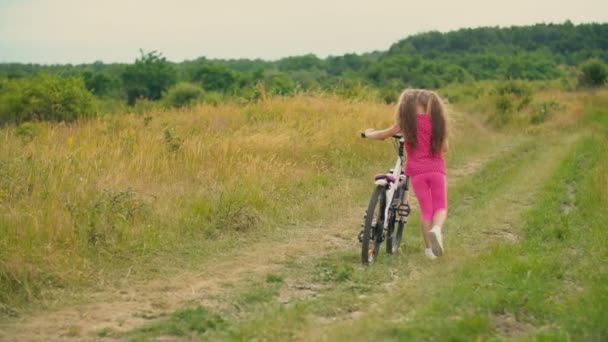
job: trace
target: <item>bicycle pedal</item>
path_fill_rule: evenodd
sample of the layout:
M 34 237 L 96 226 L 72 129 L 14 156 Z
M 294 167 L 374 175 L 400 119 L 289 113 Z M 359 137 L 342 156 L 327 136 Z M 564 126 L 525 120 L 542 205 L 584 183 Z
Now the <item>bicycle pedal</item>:
M 363 240 L 364 231 L 363 230 L 358 234 L 358 238 L 357 236 L 359 243 L 361 243 L 363 242 Z
M 403 217 L 408 217 L 411 212 L 411 207 L 408 205 L 410 204 L 403 204 L 399 206 L 397 210 L 398 214 L 398 216 Z

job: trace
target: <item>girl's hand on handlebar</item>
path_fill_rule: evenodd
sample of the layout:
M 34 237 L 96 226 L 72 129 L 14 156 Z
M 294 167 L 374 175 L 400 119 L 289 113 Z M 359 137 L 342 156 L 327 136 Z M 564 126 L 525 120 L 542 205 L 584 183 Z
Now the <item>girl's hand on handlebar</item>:
M 366 131 L 361 132 L 361 137 L 364 138 L 369 138 L 369 136 L 372 132 L 376 131 L 372 128 L 369 128 L 365 130 Z
M 377 140 L 383 140 L 396 134 L 400 132 L 400 130 L 399 126 L 395 124 L 395 125 L 383 130 L 377 130 L 370 128 L 365 130 L 362 135 L 365 135 L 366 138 Z

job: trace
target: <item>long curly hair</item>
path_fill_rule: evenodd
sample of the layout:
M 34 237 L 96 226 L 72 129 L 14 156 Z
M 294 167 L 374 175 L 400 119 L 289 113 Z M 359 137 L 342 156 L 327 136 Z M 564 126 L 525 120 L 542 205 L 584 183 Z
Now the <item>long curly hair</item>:
M 410 147 L 415 149 L 417 144 L 417 121 L 418 111 L 422 109 L 431 116 L 432 129 L 431 144 L 431 154 L 436 155 L 447 148 L 448 130 L 448 124 L 447 113 L 443 101 L 435 92 L 423 89 L 407 89 L 402 92 L 399 99 L 397 113 L 397 119 L 401 129 L 404 133 L 406 142 Z

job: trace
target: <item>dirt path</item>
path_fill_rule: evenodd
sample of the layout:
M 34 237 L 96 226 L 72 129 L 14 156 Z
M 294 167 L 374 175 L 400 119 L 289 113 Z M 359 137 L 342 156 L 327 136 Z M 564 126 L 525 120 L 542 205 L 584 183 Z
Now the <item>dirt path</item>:
M 341 220 L 329 226 L 312 225 L 283 230 L 276 239 L 259 242 L 246 249 L 229 253 L 217 262 L 211 262 L 202 266 L 198 272 L 184 272 L 171 278 L 157 280 L 140 284 L 131 284 L 121 289 L 96 294 L 90 303 L 48 312 L 43 312 L 8 323 L 0 324 L 0 341 L 33 341 L 68 340 L 78 341 L 95 339 L 100 329 L 109 329 L 118 333 L 128 331 L 147 323 L 152 319 L 174 311 L 190 303 L 195 302 L 210 308 L 221 308 L 223 294 L 230 290 L 229 286 L 254 277 L 260 277 L 280 268 L 289 260 L 298 260 L 314 258 L 339 250 L 357 248 L 355 227 L 359 226 L 363 206 L 341 215 Z M 449 172 L 455 175 L 453 180 L 464 179 L 479 171 L 487 162 L 496 158 L 503 153 L 516 147 L 516 143 L 511 142 L 501 146 L 497 146 L 488 154 L 478 157 Z
M 453 215 L 450 229 L 444 237 L 449 243 L 449 257 L 438 263 L 407 264 L 407 270 L 408 276 L 395 279 L 391 282 L 395 290 L 388 295 L 378 294 L 377 304 L 365 312 L 339 320 L 332 324 L 305 330 L 298 336 L 298 340 L 349 340 L 362 341 L 369 340 L 374 334 L 373 327 L 381 326 L 380 322 L 389 321 L 405 326 L 411 321 L 426 301 L 430 288 L 439 275 L 454 272 L 468 260 L 475 257 L 497 242 L 515 243 L 520 237 L 521 231 L 522 216 L 531 206 L 548 178 L 567 154 L 579 135 L 572 135 L 562 140 L 562 144 L 543 145 L 543 152 L 518 170 L 515 177 L 508 181 L 505 187 L 480 207 L 471 208 L 461 215 Z M 503 328 L 516 330 L 525 327 L 506 324 Z M 401 303 L 393 310 L 387 310 L 391 303 Z M 403 298 L 410 298 L 406 305 L 402 305 Z M 500 325 L 501 317 L 496 317 L 496 324 Z M 534 328 L 526 325 L 526 329 Z

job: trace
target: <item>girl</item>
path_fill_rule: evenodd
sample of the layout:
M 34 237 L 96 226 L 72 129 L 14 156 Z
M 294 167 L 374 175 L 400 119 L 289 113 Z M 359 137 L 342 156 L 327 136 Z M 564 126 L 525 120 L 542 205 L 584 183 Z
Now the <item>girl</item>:
M 410 177 L 413 188 L 419 203 L 422 216 L 422 231 L 425 244 L 425 255 L 432 260 L 443 254 L 442 228 L 447 216 L 447 193 L 446 170 L 443 154 L 447 149 L 447 139 L 448 133 L 446 112 L 441 99 L 435 92 L 421 89 L 407 89 L 400 96 L 394 125 L 384 130 L 367 129 L 364 133 L 365 137 L 373 139 L 381 140 L 399 133 L 403 134 L 406 142 L 407 162 L 405 174 Z

